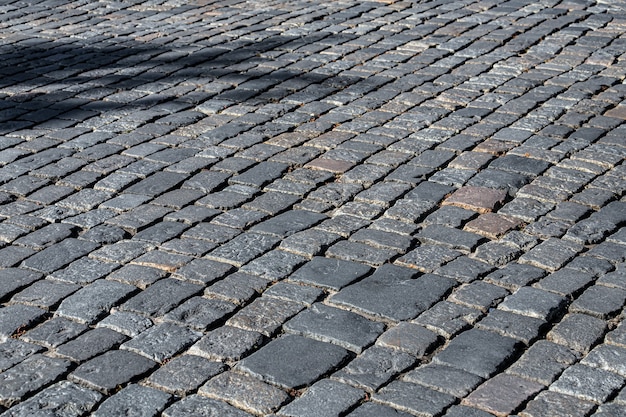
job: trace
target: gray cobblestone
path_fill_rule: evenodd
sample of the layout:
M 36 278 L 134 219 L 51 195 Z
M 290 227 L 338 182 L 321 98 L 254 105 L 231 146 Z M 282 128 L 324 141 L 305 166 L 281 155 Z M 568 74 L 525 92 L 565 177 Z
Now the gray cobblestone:
M 451 366 L 463 370 L 473 373 L 484 378 L 491 376 L 513 356 L 519 347 L 519 343 L 509 337 L 501 336 L 491 332 L 474 329 L 465 332 L 454 338 L 446 348 L 436 355 L 433 359 L 433 363 Z M 468 348 L 475 352 L 473 356 L 468 358 L 464 353 Z
M 39 273 L 27 270 L 16 268 L 7 268 L 2 270 L 0 277 L 0 299 L 4 299 L 13 293 L 41 279 L 43 275 Z
M 0 374 L 0 380 L 2 383 L 0 390 L 0 403 L 5 406 L 10 406 L 20 401 L 21 398 L 27 394 L 38 390 L 53 382 L 59 377 L 69 370 L 70 363 L 66 360 L 51 358 L 38 354 L 31 356 L 12 368 Z
M 5 416 L 16 417 L 23 415 L 40 416 L 52 413 L 61 417 L 77 417 L 93 409 L 96 404 L 101 400 L 102 395 L 97 392 L 66 381 L 62 381 L 55 384 L 40 392 L 34 396 L 10 409 Z
M 418 415 L 433 417 L 441 413 L 445 409 L 454 403 L 456 399 L 450 395 L 435 391 L 420 385 L 402 381 L 395 381 L 382 389 L 374 398 L 384 404 L 396 407 L 403 411 Z
M 202 291 L 202 286 L 193 284 L 170 278 L 165 278 L 148 287 L 145 291 L 139 293 L 120 306 L 121 310 L 139 313 L 157 317 L 163 315 L 175 307 L 181 302 Z
M 255 353 L 239 362 L 237 367 L 243 371 L 259 377 L 264 380 L 286 388 L 298 388 L 312 384 L 321 376 L 339 365 L 348 358 L 348 352 L 338 346 L 294 335 L 285 335 L 271 342 Z
M 547 339 L 553 342 L 565 345 L 579 352 L 586 353 L 603 337 L 606 330 L 606 321 L 583 314 L 572 314 L 567 316 L 548 333 Z
M 22 340 L 43 345 L 47 347 L 56 347 L 74 338 L 89 329 L 85 324 L 78 323 L 64 318 L 55 317 L 26 332 L 21 338 Z
M 262 344 L 264 336 L 257 332 L 245 330 L 229 326 L 222 326 L 202 338 L 198 341 L 189 349 L 189 353 L 217 361 L 234 361 L 240 359 Z
M 44 273 L 51 273 L 68 265 L 72 262 L 81 257 L 96 249 L 97 245 L 90 242 L 69 238 L 53 245 L 35 254 L 24 261 L 22 266 Z
M 198 392 L 201 395 L 224 401 L 250 412 L 257 414 L 267 415 L 281 406 L 289 397 L 284 391 L 263 382 L 253 377 L 232 372 L 225 372 L 213 378 L 200 388 Z
M 123 413 L 132 413 L 135 415 L 143 417 L 155 416 L 164 409 L 170 400 L 171 396 L 160 391 L 139 385 L 131 384 L 103 402 L 98 408 L 96 412 L 91 414 L 95 417 L 102 416 L 119 415 Z
M 391 265 L 386 265 L 381 267 L 372 275 L 339 291 L 331 300 L 334 304 L 341 305 L 363 311 L 364 313 L 393 320 L 404 320 L 415 317 L 433 304 L 455 284 L 451 279 L 426 274 L 416 278 L 416 272 L 409 269 Z
M 191 395 L 184 398 L 165 409 L 163 413 L 163 417 L 182 417 L 192 415 L 203 417 L 212 417 L 216 416 L 231 417 L 249 417 L 253 415 L 245 412 L 244 412 L 223 402 L 207 398 L 197 395 Z
M 86 362 L 78 367 L 69 375 L 69 379 L 75 382 L 89 387 L 105 394 L 110 394 L 116 390 L 120 385 L 125 384 L 143 375 L 155 367 L 156 363 L 150 360 L 132 352 L 121 350 L 111 350 Z
M 98 328 L 89 331 L 70 341 L 60 346 L 56 350 L 57 354 L 76 362 L 82 362 L 105 352 L 110 349 L 119 345 L 126 340 L 125 336 L 117 332 L 104 328 Z
M 111 308 L 135 292 L 136 288 L 134 286 L 107 280 L 98 280 L 80 289 L 74 294 L 64 300 L 60 305 L 57 311 L 58 315 L 72 319 L 88 324 L 92 324 L 104 315 L 108 313 Z
M 325 379 L 316 383 L 307 390 L 303 395 L 284 407 L 279 411 L 279 415 L 289 417 L 335 416 L 346 412 L 360 401 L 365 396 L 361 390 L 332 380 Z
M 209 379 L 215 376 L 225 370 L 225 366 L 220 363 L 210 361 L 202 357 L 193 355 L 182 355 L 171 360 L 164 366 L 160 368 L 147 379 L 146 383 L 155 388 L 180 396 L 184 396 L 196 390 Z M 179 371 L 184 368 L 184 372 Z
M 584 400 L 598 402 L 603 402 L 623 385 L 625 379 L 616 374 L 599 369 L 588 367 L 581 364 L 577 364 L 565 370 L 557 380 L 550 386 L 550 390 L 560 393 L 573 396 Z

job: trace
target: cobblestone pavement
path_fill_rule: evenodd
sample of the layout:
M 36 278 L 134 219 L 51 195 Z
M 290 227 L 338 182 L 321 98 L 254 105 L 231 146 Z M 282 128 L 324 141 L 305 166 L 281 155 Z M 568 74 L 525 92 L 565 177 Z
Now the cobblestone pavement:
M 3 1 L 0 9 L 0 416 L 15 416 L 346 416 L 355 417 L 424 416 L 471 417 L 626 416 L 626 196 L 626 2 L 621 0 L 483 0 L 385 1 L 101 0 Z

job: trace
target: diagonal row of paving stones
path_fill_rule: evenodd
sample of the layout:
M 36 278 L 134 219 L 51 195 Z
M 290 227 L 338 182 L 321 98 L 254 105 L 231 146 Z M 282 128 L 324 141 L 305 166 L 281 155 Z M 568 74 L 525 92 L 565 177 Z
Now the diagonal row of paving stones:
M 325 4 L 310 1 L 44 0 L 33 2 L 6 0 L 0 6 L 0 416 L 278 416 L 282 417 L 493 416 L 626 416 L 626 170 L 626 2 L 595 0 L 330 1 Z

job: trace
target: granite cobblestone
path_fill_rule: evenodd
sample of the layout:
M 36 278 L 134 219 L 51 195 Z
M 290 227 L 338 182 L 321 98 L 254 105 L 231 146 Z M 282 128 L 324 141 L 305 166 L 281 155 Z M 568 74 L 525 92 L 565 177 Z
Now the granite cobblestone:
M 65 1 L 0 4 L 0 277 L 0 382 L 0 416 L 32 415 L 295 416 L 605 416 L 624 414 L 624 281 L 626 205 L 624 45 L 626 9 L 620 1 L 405 2 L 340 0 L 313 5 L 304 1 L 104 2 Z

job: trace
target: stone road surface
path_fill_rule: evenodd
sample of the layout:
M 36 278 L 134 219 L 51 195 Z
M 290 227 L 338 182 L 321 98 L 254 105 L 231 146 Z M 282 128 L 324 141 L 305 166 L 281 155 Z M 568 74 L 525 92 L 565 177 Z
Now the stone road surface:
M 14 416 L 343 416 L 358 417 L 421 416 L 471 417 L 626 416 L 626 163 L 626 0 L 247 1 L 243 0 L 2 0 L 0 14 L 0 416 Z

